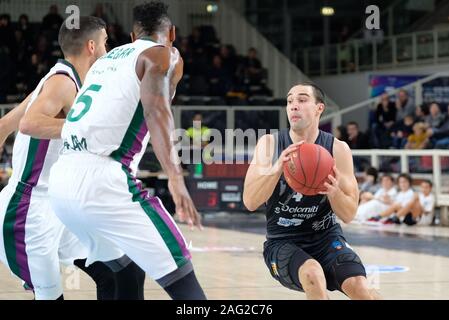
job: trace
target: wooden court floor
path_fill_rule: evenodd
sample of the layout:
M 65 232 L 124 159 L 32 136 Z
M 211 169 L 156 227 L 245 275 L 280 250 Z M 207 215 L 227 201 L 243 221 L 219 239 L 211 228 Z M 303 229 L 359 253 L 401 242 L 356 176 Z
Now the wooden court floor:
M 262 246 L 265 236 L 258 234 L 207 227 L 202 231 L 190 231 L 186 226 L 180 226 L 191 246 L 196 273 L 209 299 L 237 300 L 242 299 L 305 299 L 305 294 L 284 288 L 271 278 L 262 258 Z M 371 286 L 377 289 L 384 299 L 449 299 L 449 257 L 363 245 L 359 246 L 355 243 L 350 243 L 361 257 L 365 265 L 374 266 L 368 277 Z M 65 299 L 95 299 L 95 288 L 91 280 L 76 269 L 63 267 Z M 0 264 L 0 299 L 32 299 L 32 294 L 23 290 L 18 280 L 10 275 L 6 268 Z M 439 227 L 420 227 L 405 229 L 391 227 L 391 231 L 400 234 L 405 232 L 439 236 L 449 243 L 449 228 Z M 148 278 L 145 285 L 145 299 L 168 299 L 167 294 Z M 330 292 L 331 299 L 347 299 L 344 295 L 338 292 Z M 350 225 L 346 230 L 356 229 L 359 231 L 366 227 Z M 387 241 L 396 241 L 394 237 Z

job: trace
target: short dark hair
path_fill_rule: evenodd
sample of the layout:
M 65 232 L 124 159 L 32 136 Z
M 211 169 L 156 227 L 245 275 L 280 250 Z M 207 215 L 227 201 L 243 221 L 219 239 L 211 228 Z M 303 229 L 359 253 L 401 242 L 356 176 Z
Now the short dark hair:
M 162 2 L 158 1 L 151 1 L 134 7 L 133 12 L 133 19 L 134 25 L 139 25 L 148 36 L 156 32 L 161 31 L 161 28 L 164 23 L 171 25 L 171 21 L 168 15 L 168 5 Z
M 404 179 L 408 180 L 408 181 L 411 186 L 412 182 L 412 179 L 410 175 L 406 173 L 403 173 L 399 175 L 398 178 L 398 182 L 400 178 L 404 178 Z
M 90 40 L 94 32 L 98 31 L 102 29 L 106 29 L 106 23 L 100 18 L 92 16 L 81 16 L 80 21 L 79 28 L 73 28 L 69 29 L 67 26 L 66 21 L 61 25 L 58 38 L 58 42 L 63 52 L 64 56 L 78 55 L 81 53 L 86 41 Z
M 377 182 L 378 174 L 378 170 L 376 168 L 372 167 L 368 167 L 365 171 L 366 174 L 369 175 L 370 175 L 374 177 L 374 181 L 375 183 Z
M 319 86 L 314 83 L 310 81 L 304 81 L 296 84 L 296 86 L 299 85 L 304 86 L 308 86 L 312 87 L 314 96 L 316 101 L 316 102 L 325 104 L 326 106 L 325 100 L 325 96 L 324 92 Z
M 393 176 L 389 174 L 384 174 L 381 178 L 381 180 L 385 178 L 390 179 L 390 181 L 394 183 L 395 180 Z
M 426 179 L 422 181 L 422 183 L 426 183 L 432 188 L 433 185 L 431 181 L 427 179 Z
M 347 126 L 351 125 L 355 125 L 358 129 L 359 127 L 358 123 L 354 121 L 351 121 L 347 123 Z

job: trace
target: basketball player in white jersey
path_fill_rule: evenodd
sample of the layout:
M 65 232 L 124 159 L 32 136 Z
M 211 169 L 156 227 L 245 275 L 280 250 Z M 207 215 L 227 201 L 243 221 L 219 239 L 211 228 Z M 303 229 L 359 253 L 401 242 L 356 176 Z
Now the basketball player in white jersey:
M 181 168 L 174 158 L 174 146 L 171 136 L 174 125 L 170 104 L 177 84 L 182 76 L 183 63 L 178 51 L 171 46 L 175 38 L 175 29 L 167 14 L 167 6 L 161 2 L 151 2 L 134 7 L 133 42 L 114 49 L 97 61 L 89 71 L 82 89 L 78 94 L 62 129 L 64 147 L 61 155 L 50 171 L 49 192 L 52 206 L 60 219 L 89 249 L 87 265 L 95 261 L 108 261 L 119 258 L 125 254 L 161 285 L 173 299 L 206 299 L 196 278 L 184 238 L 171 216 L 157 197 L 151 197 L 135 179 L 136 168 L 151 134 L 153 148 L 160 163 L 169 178 L 169 188 L 176 206 L 176 213 L 190 224 L 201 227 L 199 215 L 186 188 Z
M 0 120 L 0 142 L 3 143 L 7 136 L 16 129 L 20 120 L 20 131 L 16 138 L 13 151 L 13 173 L 8 185 L 0 194 L 0 212 L 2 220 L 0 256 L 2 261 L 35 292 L 35 299 L 53 299 L 62 298 L 62 289 L 59 268 L 59 261 L 68 264 L 76 264 L 92 277 L 97 285 L 97 298 L 102 299 L 117 299 L 115 274 L 106 266 L 100 263 L 85 269 L 84 263 L 87 251 L 71 233 L 66 230 L 52 211 L 48 199 L 48 181 L 49 169 L 57 158 L 62 145 L 60 134 L 65 115 L 68 111 L 86 73 L 95 60 L 106 53 L 105 45 L 107 38 L 105 30 L 106 25 L 102 20 L 94 17 L 80 17 L 80 29 L 68 29 L 64 22 L 59 33 L 59 42 L 66 59 L 61 59 L 40 82 L 32 94 L 17 107 Z

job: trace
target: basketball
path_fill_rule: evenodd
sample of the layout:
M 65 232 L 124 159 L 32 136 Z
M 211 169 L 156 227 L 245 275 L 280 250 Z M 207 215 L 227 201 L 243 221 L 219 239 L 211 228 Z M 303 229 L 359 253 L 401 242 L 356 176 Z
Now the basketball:
M 330 153 L 326 149 L 321 146 L 316 144 L 305 143 L 300 145 L 297 151 L 291 154 L 291 159 L 284 163 L 284 169 L 283 167 L 284 176 L 289 186 L 295 191 L 304 195 L 315 195 L 321 191 L 325 191 L 324 183 L 328 180 L 328 175 L 333 173 L 334 160 Z

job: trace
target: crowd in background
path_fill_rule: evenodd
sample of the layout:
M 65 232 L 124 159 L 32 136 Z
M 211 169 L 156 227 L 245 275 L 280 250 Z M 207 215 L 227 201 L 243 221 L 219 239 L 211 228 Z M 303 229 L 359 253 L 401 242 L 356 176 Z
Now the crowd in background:
M 178 37 L 174 45 L 179 49 L 185 63 L 184 76 L 177 90 L 178 95 L 197 96 L 214 96 L 223 98 L 223 104 L 227 104 L 226 98 L 237 98 L 245 101 L 250 96 L 271 96 L 271 91 L 266 86 L 268 74 L 266 69 L 262 65 L 255 48 L 249 48 L 246 55 L 239 55 L 232 45 L 220 43 L 213 26 L 200 26 L 194 28 L 190 35 L 183 37 L 178 29 Z M 35 88 L 41 78 L 45 75 L 58 59 L 63 57 L 62 52 L 58 44 L 58 34 L 63 18 L 59 12 L 57 5 L 52 5 L 40 23 L 31 23 L 27 15 L 22 13 L 17 21 L 11 21 L 10 14 L 0 14 L 0 83 L 0 103 L 16 102 L 22 99 Z M 107 23 L 108 43 L 108 50 L 129 42 L 131 38 L 124 31 L 120 24 L 111 22 L 100 3 L 92 14 L 102 18 Z

